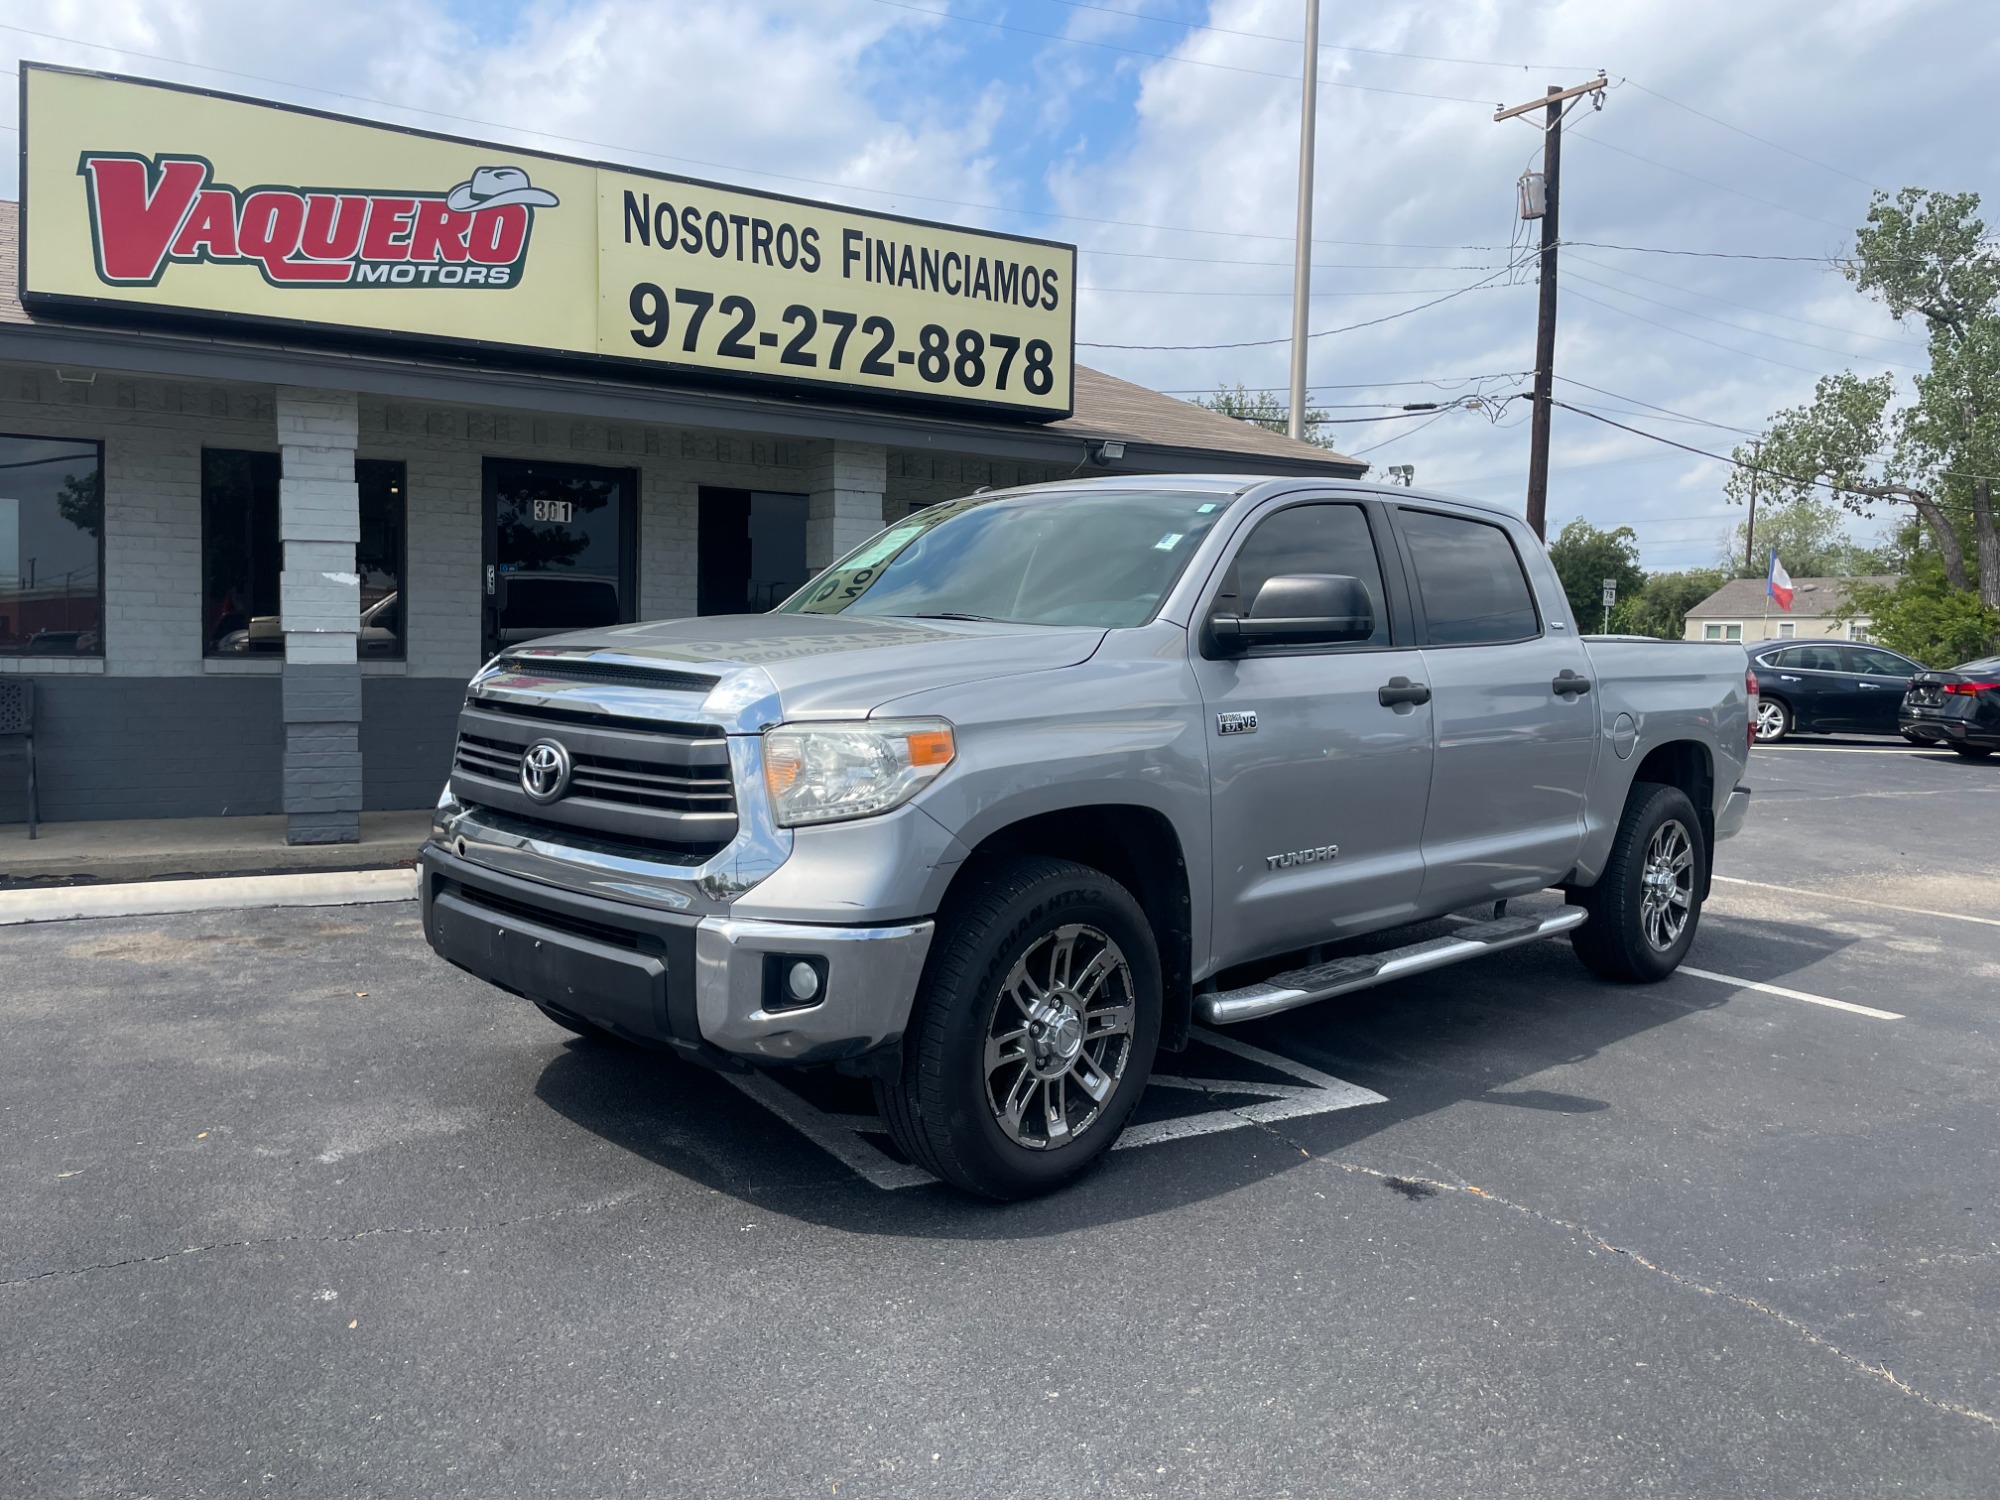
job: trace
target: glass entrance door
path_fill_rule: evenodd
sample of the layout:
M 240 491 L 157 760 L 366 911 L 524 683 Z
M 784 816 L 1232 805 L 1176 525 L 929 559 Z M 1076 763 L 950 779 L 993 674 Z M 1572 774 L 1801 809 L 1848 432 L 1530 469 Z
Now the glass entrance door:
M 635 619 L 637 471 L 534 461 L 487 459 L 484 464 L 484 641 L 487 656 L 519 642 L 561 632 L 629 622 Z

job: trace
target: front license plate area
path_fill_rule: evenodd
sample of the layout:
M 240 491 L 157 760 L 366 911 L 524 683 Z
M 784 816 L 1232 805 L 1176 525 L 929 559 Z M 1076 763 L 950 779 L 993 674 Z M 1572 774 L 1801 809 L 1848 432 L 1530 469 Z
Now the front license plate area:
M 649 1042 L 667 1040 L 667 965 L 662 956 L 626 950 L 516 917 L 489 912 L 449 891 L 439 891 L 432 902 L 432 933 L 437 948 L 445 958 L 493 984 Z

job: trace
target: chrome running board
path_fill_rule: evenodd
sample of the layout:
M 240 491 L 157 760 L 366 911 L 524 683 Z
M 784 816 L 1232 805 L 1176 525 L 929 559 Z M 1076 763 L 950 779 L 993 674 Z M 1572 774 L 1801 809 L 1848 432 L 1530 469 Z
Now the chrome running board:
M 1582 907 L 1564 906 L 1545 916 L 1506 917 L 1464 925 L 1451 935 L 1375 953 L 1351 956 L 1284 973 L 1245 987 L 1195 996 L 1196 1014 L 1205 1024 L 1226 1025 L 1251 1020 L 1559 934 L 1581 925 L 1588 915 Z

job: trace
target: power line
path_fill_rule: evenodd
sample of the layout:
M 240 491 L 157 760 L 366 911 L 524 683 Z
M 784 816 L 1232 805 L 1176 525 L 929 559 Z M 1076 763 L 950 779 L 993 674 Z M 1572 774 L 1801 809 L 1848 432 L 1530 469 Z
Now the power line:
M 1654 404 L 1620 393 L 1602 388 L 1559 374 L 1558 379 L 1609 398 L 1625 402 L 1688 421 L 1701 422 L 1716 428 L 1754 438 L 1762 434 L 1750 430 L 1732 427 Z
M 1034 29 L 954 12 L 941 11 L 899 0 L 873 0 L 879 5 L 950 21 L 1049 40 L 1070 45 L 1095 48 L 1177 64 L 1202 67 L 1241 74 L 1300 82 L 1299 75 L 1245 67 Z M 1490 101 L 1467 97 L 1381 87 L 1335 80 L 1320 80 L 1320 86 L 1356 91 L 1486 106 Z
M 1398 381 L 1379 381 L 1342 384 L 1314 384 L 1309 391 L 1367 390 L 1424 385 L 1442 388 L 1449 385 L 1499 379 L 1521 379 L 1527 372 L 1510 371 L 1479 375 L 1424 378 Z M 1211 387 L 1197 388 L 1176 388 L 1164 390 L 1160 394 L 1212 394 Z M 1290 386 L 1241 387 L 1247 393 L 1256 393 L 1288 391 Z M 1238 385 L 1233 383 L 1216 389 L 1236 390 Z
M 1577 259 L 1598 269 L 1629 279 L 1635 279 L 1689 296 L 1738 308 L 1785 321 L 1876 341 L 1893 343 L 1905 348 L 1911 347 L 1907 338 L 1870 334 L 1836 325 L 1789 315 L 1689 288 L 1611 266 L 1580 255 Z
M 1178 297 L 1289 298 L 1294 295 L 1290 289 L 1267 291 L 1250 291 L 1223 289 L 1140 288 L 1080 285 L 1075 290 L 1083 292 L 1127 294 Z M 1313 297 L 1353 297 L 1421 295 L 1453 290 L 1449 288 L 1418 288 L 1400 287 L 1351 290 L 1314 290 L 1309 295 Z
M 1794 158 L 1877 191 L 1882 191 L 1877 185 L 1842 169 L 1809 156 L 1667 96 L 1629 77 L 1622 77 L 1621 81 L 1656 99 Z
M 1079 341 L 1077 347 L 1140 351 L 1198 351 L 1272 346 L 1291 343 L 1290 336 L 1277 338 L 1204 344 L 1131 344 Z M 1315 339 L 1358 330 L 1419 312 L 1475 290 L 1486 288 L 1506 272 L 1500 272 L 1421 304 L 1376 318 L 1338 328 L 1312 332 L 1306 337 Z
M 1086 246 L 1079 248 L 1080 253 L 1110 258 L 1154 260 L 1209 265 L 1235 265 L 1292 270 L 1293 260 L 1247 260 L 1228 258 L 1170 255 L 1154 253 L 1107 250 Z M 1498 263 L 1437 265 L 1427 264 L 1418 265 L 1387 263 L 1315 263 L 1311 266 L 1314 271 L 1388 270 L 1401 271 L 1476 271 L 1502 269 Z M 1460 247 L 1469 250 L 1497 249 L 1502 247 Z M 1345 242 L 1316 240 L 1315 243 L 1329 244 Z
M 1824 371 L 1801 366 L 1731 346 L 1643 316 L 1580 291 L 1570 293 L 1576 298 L 1642 323 L 1738 356 L 1807 374 L 1819 378 L 1824 376 Z
M 1578 131 L 1576 138 L 1588 141 L 1601 148 L 1747 200 L 1818 223 L 1845 231 L 1853 226 L 1831 221 L 1761 196 L 1744 191 L 1612 144 L 1594 136 Z
M 1422 423 L 1417 427 L 1403 432 L 1399 432 L 1380 442 L 1355 450 L 1346 456 L 1357 457 L 1421 432 L 1453 411 L 1462 408 L 1448 407 L 1432 417 L 1430 421 Z
M 1820 255 L 1810 256 L 1714 251 L 1629 245 L 1579 240 L 1563 240 L 1561 245 L 1566 249 L 1575 246 L 1641 253 L 1672 255 L 1685 257 L 1811 263 L 1830 267 L 1836 263 L 1831 257 Z
M 1873 355 L 1861 354 L 1769 332 L 1679 307 L 1669 303 L 1573 273 L 1573 279 L 1637 300 L 1720 326 L 1811 349 L 1833 353 L 1849 360 L 1874 360 L 1911 370 L 1922 370 L 1929 367 Z

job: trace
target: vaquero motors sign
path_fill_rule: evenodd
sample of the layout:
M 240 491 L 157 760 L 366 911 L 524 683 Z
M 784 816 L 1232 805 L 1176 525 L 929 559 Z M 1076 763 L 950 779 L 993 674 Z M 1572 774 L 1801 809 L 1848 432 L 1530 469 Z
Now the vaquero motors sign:
M 523 353 L 650 366 L 681 379 L 834 388 L 844 395 L 971 406 L 1047 420 L 1070 412 L 1073 381 L 1075 248 L 379 125 L 175 85 L 28 64 L 23 67 L 21 298 L 37 317 L 138 315 L 285 332 L 469 345 L 500 358 Z
M 440 193 L 258 186 L 249 192 L 213 181 L 213 164 L 203 159 L 85 153 L 77 170 L 85 179 L 98 276 L 108 285 L 156 286 L 169 264 L 252 264 L 272 286 L 511 286 L 524 265 L 536 206 L 555 207 L 556 196 L 533 185 L 520 167 L 479 167 L 468 180 Z

